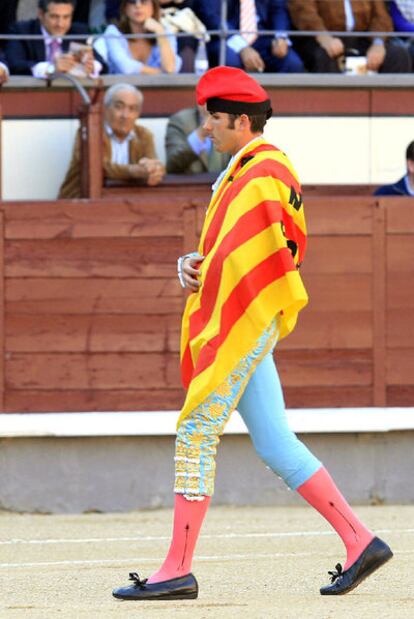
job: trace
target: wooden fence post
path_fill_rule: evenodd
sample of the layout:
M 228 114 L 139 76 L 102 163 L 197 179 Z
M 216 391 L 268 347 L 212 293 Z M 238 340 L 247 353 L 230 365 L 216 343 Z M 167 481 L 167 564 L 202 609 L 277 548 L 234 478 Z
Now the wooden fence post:
M 102 107 L 100 103 L 94 103 L 90 105 L 82 105 L 80 112 L 81 130 L 81 197 L 93 199 L 100 198 L 102 194 L 103 176 L 103 152 L 102 133 L 103 129 L 102 116 Z
M 379 199 L 375 204 L 373 210 L 373 240 L 372 244 L 373 258 L 373 406 L 386 406 L 387 397 L 386 390 L 386 315 L 387 310 L 386 305 L 387 301 L 386 290 L 387 263 L 386 240 L 386 210 Z

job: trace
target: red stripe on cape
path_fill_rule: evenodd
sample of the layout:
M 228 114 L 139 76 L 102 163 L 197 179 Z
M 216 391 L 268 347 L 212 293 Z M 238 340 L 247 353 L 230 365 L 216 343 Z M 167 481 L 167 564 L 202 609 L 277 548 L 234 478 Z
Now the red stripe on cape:
M 301 191 L 300 185 L 286 166 L 271 159 L 267 159 L 253 166 L 241 177 L 235 180 L 233 184 L 228 189 L 225 196 L 221 200 L 220 204 L 210 224 L 203 243 L 203 255 L 207 255 L 213 245 L 222 226 L 228 207 L 230 203 L 249 181 L 256 180 L 262 176 L 271 176 L 278 180 L 282 181 L 287 187 L 293 187 L 297 193 Z M 269 164 L 271 164 L 271 168 L 269 170 Z
M 279 202 L 266 200 L 260 203 L 242 216 L 222 240 L 218 251 L 214 256 L 209 266 L 201 293 L 200 308 L 190 316 L 189 336 L 191 340 L 198 335 L 209 321 L 215 306 L 222 274 L 224 259 L 244 243 L 264 230 L 271 225 L 282 220 L 282 207 Z
M 209 341 L 200 352 L 192 378 L 200 374 L 214 362 L 219 348 L 225 340 L 231 329 L 238 319 L 243 315 L 250 304 L 260 293 L 265 287 L 296 268 L 292 260 L 291 251 L 287 248 L 282 248 L 261 262 L 242 278 L 223 305 L 220 324 L 220 333 Z

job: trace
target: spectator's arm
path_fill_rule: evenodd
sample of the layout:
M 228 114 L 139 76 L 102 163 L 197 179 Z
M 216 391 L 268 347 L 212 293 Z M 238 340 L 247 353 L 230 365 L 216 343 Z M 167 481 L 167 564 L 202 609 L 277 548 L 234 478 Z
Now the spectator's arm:
M 278 35 L 279 36 L 286 31 L 291 29 L 291 24 L 287 8 L 287 0 L 270 0 L 268 10 L 271 17 L 272 22 L 271 27 Z
M 372 3 L 373 6 L 372 11 L 372 18 L 370 22 L 368 30 L 372 32 L 378 31 L 379 32 L 393 32 L 393 27 L 392 20 L 387 10 L 384 2 L 375 0 Z
M 27 41 L 15 39 L 13 40 L 8 40 L 6 47 L 6 60 L 11 74 L 24 75 L 32 75 L 32 68 L 36 63 L 28 58 L 30 58 Z M 23 34 L 20 30 L 17 24 L 9 30 L 11 34 Z
M 9 76 L 9 71 L 7 65 L 0 61 L 0 84 L 4 83 L 8 80 Z
M 108 178 L 118 180 L 124 180 L 139 179 L 146 182 L 149 176 L 147 168 L 143 165 L 137 164 L 118 164 L 114 163 L 108 159 L 104 159 L 103 164 L 105 178 Z
M 318 11 L 316 0 L 288 0 L 288 10 L 292 21 L 294 25 L 298 30 L 323 31 L 327 31 L 327 28 Z

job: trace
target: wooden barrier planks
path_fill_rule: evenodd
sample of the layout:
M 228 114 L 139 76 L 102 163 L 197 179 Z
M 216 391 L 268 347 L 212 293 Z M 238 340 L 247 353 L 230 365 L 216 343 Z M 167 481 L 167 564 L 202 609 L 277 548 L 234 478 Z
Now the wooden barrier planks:
M 385 342 L 386 348 L 386 377 L 387 403 L 398 406 L 414 402 L 414 331 L 413 327 L 414 311 L 414 287 L 413 283 L 414 267 L 414 207 L 412 199 L 384 198 L 380 201 L 386 211 L 386 269 L 387 273 Z
M 158 410 L 180 408 L 183 398 L 179 373 L 179 344 L 181 315 L 185 297 L 176 277 L 176 257 L 196 248 L 209 194 L 209 187 L 157 192 L 145 188 L 133 193 L 116 193 L 101 200 L 52 203 L 2 203 L 0 210 L 2 229 L 1 271 L 0 332 L 2 351 L 0 363 L 0 388 L 3 384 L 3 409 L 7 411 Z M 413 273 L 414 200 L 348 196 L 337 197 L 312 195 L 305 201 L 309 233 L 309 249 L 302 272 L 311 299 L 292 335 L 277 346 L 275 356 L 284 387 L 288 407 L 399 405 L 411 405 L 414 394 L 414 330 L 410 327 L 414 310 Z
M 176 277 L 176 258 L 184 252 L 184 211 L 188 200 L 181 195 L 158 198 L 148 192 L 143 200 L 134 196 L 114 200 L 2 205 L 5 216 L 5 262 L 6 314 L 5 343 L 7 360 L 5 374 L 7 388 L 5 410 L 135 410 L 167 407 L 177 409 L 183 398 L 179 374 L 179 332 L 184 295 Z

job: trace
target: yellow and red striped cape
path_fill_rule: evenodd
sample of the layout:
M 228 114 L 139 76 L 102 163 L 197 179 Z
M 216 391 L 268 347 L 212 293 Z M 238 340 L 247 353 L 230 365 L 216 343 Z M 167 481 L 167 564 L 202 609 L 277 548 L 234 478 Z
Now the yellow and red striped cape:
M 245 147 L 224 176 L 208 207 L 198 250 L 205 258 L 201 264 L 200 289 L 188 297 L 182 323 L 181 342 L 181 364 L 182 378 L 187 395 L 178 423 L 217 388 L 251 349 L 274 318 L 278 315 L 279 339 L 293 331 L 299 310 L 306 305 L 308 297 L 297 268 L 303 259 L 306 245 L 306 229 L 299 181 L 286 155 L 263 139 Z

